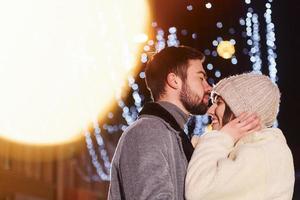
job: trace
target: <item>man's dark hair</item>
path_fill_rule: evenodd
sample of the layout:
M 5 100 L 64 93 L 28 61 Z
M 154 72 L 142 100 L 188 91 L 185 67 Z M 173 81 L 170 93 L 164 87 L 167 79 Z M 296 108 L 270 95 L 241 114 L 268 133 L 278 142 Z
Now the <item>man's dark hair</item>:
M 193 48 L 185 46 L 180 46 L 178 47 L 167 47 L 162 50 L 151 58 L 147 64 L 145 72 L 146 76 L 146 82 L 147 86 L 151 93 L 155 102 L 165 93 L 165 86 L 168 73 L 174 73 L 180 77 L 184 82 L 187 77 L 187 72 L 189 60 L 194 60 L 198 59 L 200 60 L 204 60 L 204 55 L 199 51 Z

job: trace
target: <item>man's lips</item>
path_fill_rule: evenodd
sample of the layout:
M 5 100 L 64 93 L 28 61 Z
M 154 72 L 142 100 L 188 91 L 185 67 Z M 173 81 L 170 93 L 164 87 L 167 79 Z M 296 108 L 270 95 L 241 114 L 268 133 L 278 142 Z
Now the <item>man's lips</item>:
M 208 103 L 210 96 L 209 95 L 205 95 L 204 98 Z

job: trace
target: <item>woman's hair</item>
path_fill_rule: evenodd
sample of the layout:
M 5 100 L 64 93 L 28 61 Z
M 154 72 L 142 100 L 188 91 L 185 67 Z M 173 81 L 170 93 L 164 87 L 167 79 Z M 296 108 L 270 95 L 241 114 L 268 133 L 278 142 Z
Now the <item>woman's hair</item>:
M 235 118 L 235 116 L 233 112 L 232 112 L 230 108 L 224 100 L 225 106 L 225 108 L 222 120 L 222 126 L 226 125 L 226 124 Z
M 225 107 L 222 119 L 222 126 L 224 126 L 225 125 L 236 117 L 232 111 L 229 106 L 221 95 L 214 91 L 212 91 L 211 94 L 210 98 L 212 103 L 214 104 L 214 103 L 218 104 L 217 103 L 220 99 L 224 102 L 225 106 Z

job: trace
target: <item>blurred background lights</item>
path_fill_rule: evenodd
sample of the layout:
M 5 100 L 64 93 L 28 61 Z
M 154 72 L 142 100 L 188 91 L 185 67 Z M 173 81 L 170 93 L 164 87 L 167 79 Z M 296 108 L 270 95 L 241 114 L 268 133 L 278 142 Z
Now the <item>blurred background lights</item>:
M 217 22 L 216 24 L 217 28 L 222 28 L 223 26 L 222 22 Z
M 218 70 L 215 71 L 215 75 L 217 78 L 221 77 L 221 72 Z
M 151 23 L 152 27 L 157 27 L 157 22 L 153 22 Z
M 144 79 L 145 77 L 145 72 L 140 72 L 139 77 L 140 75 L 140 78 Z
M 181 30 L 181 34 L 185 36 L 189 33 L 188 32 L 186 29 L 182 29 L 184 30 Z
M 251 2 L 251 0 L 245 0 L 246 5 L 247 4 L 250 4 Z
M 134 36 L 134 41 L 138 43 L 143 43 L 147 41 L 148 40 L 148 36 L 146 34 L 142 33 L 138 34 Z
M 218 38 L 217 36 L 217 41 L 219 42 L 223 40 L 223 38 L 219 36 Z
M 193 6 L 192 5 L 188 5 L 187 8 L 188 11 L 192 11 L 193 10 Z
M 231 34 L 235 34 L 235 29 L 233 28 L 229 28 L 229 33 Z
M 209 79 L 208 77 L 208 81 L 210 85 L 216 84 L 215 83 L 214 79 L 210 77 Z
M 212 46 L 218 46 L 218 41 L 217 40 L 213 40 L 212 44 L 214 45 Z
M 210 53 L 211 53 L 209 49 L 206 49 L 205 48 L 204 53 L 206 56 L 210 55 Z
M 217 52 L 219 56 L 225 59 L 229 59 L 230 58 L 234 55 L 235 51 L 234 45 L 229 41 L 221 41 L 217 47 Z
M 215 51 L 212 51 L 211 55 L 214 57 L 217 57 L 218 54 L 217 51 L 213 50 Z
M 240 25 L 244 26 L 245 24 L 245 20 L 242 18 L 241 17 L 239 21 Z
M 271 8 L 271 4 L 270 3 L 266 3 L 265 5 L 266 9 L 264 16 L 266 24 L 266 41 L 267 49 L 268 57 L 267 55 L 268 63 L 269 75 L 272 81 L 275 82 L 277 81 L 277 77 L 276 60 L 277 56 L 275 52 L 276 48 L 275 41 L 276 40 L 275 35 L 275 26 L 273 22 L 272 24 L 272 18 L 271 14 L 272 14 Z M 271 2 L 273 1 L 268 1 Z
M 238 62 L 236 58 L 234 57 L 231 58 L 231 63 L 234 65 L 236 65 Z
M 196 39 L 197 37 L 197 33 L 193 33 L 192 36 L 193 39 Z
M 173 34 L 176 33 L 177 30 L 176 27 L 170 27 L 169 29 L 169 33 Z
M 207 69 L 210 70 L 212 70 L 213 69 L 213 65 L 210 63 L 207 64 Z
M 176 34 L 177 30 L 176 27 L 172 27 L 170 28 L 169 29 L 169 33 L 168 37 L 167 44 L 169 47 L 172 46 L 178 46 L 179 44 L 179 40 L 177 38 L 177 32 Z
M 149 51 L 150 49 L 151 48 L 147 45 L 145 45 L 143 49 L 145 50 L 143 51 Z
M 233 39 L 231 39 L 229 40 L 232 45 L 235 45 L 236 43 L 237 42 Z
M 212 4 L 208 2 L 208 3 L 205 4 L 206 8 L 208 9 L 212 8 Z
M 43 1 L 35 0 L 30 1 L 17 0 L 13 1 L 0 1 L 0 22 L 1 26 L 0 39 L 0 89 L 1 93 L 0 116 L 0 137 L 22 143 L 35 144 L 54 144 L 66 142 L 75 138 L 92 122 L 98 119 L 100 113 L 105 111 L 118 88 L 123 84 L 129 72 L 135 66 L 136 58 L 140 45 L 134 42 L 145 42 L 149 38 L 144 34 L 148 18 L 148 6 L 146 1 L 140 0 L 117 1 L 93 0 L 86 1 L 82 0 L 74 1 L 69 0 L 53 1 L 47 0 Z M 114 117 L 110 113 L 108 117 Z

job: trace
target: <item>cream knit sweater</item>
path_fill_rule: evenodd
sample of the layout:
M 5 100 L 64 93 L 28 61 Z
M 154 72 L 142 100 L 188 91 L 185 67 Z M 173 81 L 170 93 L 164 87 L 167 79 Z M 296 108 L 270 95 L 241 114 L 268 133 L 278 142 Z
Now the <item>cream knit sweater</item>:
M 185 194 L 187 200 L 291 200 L 292 198 L 294 183 L 294 170 L 292 154 L 281 131 L 275 128 L 266 128 L 259 132 L 247 136 L 241 139 L 234 145 L 232 138 L 228 135 L 217 131 L 213 131 L 200 137 L 188 167 L 186 179 L 186 185 Z

